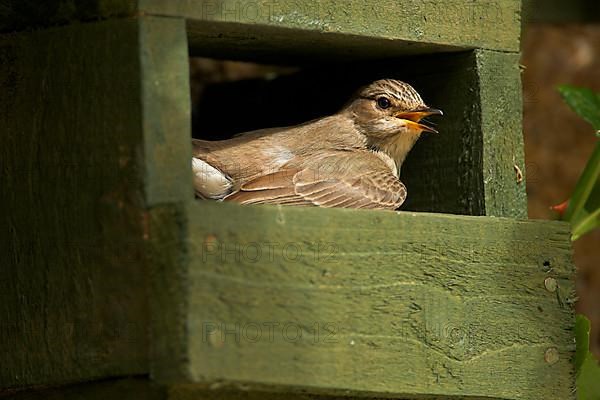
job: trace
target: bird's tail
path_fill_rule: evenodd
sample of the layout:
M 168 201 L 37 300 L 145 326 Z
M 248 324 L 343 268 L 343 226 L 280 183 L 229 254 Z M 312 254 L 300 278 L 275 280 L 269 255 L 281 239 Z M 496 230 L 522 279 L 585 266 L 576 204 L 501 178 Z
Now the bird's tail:
M 233 181 L 228 175 L 210 163 L 209 154 L 215 150 L 215 142 L 205 141 L 204 140 L 192 139 L 193 154 L 192 161 L 192 167 L 194 178 L 194 186 L 197 197 L 207 199 L 222 199 L 233 191 Z

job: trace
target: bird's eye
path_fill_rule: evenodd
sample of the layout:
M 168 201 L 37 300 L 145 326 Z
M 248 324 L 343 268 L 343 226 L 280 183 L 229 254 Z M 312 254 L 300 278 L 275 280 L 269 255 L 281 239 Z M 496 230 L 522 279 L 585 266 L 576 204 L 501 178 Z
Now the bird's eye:
M 379 97 L 377 100 L 377 105 L 382 109 L 386 109 L 390 107 L 391 105 L 391 103 L 389 99 L 385 97 Z

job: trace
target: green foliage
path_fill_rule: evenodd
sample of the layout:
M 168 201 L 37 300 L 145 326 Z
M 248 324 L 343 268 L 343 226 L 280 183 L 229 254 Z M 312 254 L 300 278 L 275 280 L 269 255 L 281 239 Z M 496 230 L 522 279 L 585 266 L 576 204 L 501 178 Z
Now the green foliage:
M 598 142 L 577 184 L 569 203 L 564 219 L 570 221 L 572 228 L 572 240 L 576 240 L 586 233 L 600 226 L 600 142 Z M 595 128 L 597 136 L 600 131 L 600 95 L 589 89 L 569 86 L 561 86 L 559 90 L 563 98 L 571 108 Z
M 572 241 L 576 240 L 586 233 L 600 226 L 600 142 L 598 142 L 577 184 L 566 212 L 563 218 L 572 224 Z M 577 396 L 579 400 L 600 400 L 600 367 L 597 361 L 589 350 L 590 322 L 584 315 L 577 315 L 575 331 L 577 346 L 575 357 Z M 600 137 L 600 95 L 589 89 L 569 86 L 562 86 L 558 89 L 563 98 L 570 107 L 585 120 L 591 124 L 596 131 L 596 136 Z
M 571 108 L 585 120 L 591 124 L 597 132 L 600 131 L 600 93 L 594 93 L 591 89 L 585 88 L 580 88 L 568 85 L 559 86 L 559 91 L 563 98 Z
M 600 400 L 600 367 L 597 361 L 589 350 L 589 345 L 590 323 L 588 319 L 582 315 L 577 315 L 575 330 L 577 345 L 575 358 L 577 394 L 578 400 Z

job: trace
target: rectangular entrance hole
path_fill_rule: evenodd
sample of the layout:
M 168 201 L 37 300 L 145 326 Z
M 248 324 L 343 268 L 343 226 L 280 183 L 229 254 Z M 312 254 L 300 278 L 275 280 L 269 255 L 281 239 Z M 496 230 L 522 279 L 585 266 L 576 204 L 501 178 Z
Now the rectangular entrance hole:
M 381 78 L 399 79 L 412 85 L 429 106 L 442 109 L 445 115 L 435 120 L 439 134 L 424 134 L 412 150 L 403 165 L 400 178 L 407 187 L 408 197 L 399 210 L 470 215 L 484 215 L 482 171 L 482 139 L 476 63 L 473 51 L 411 56 L 382 60 L 369 60 L 319 63 L 312 61 L 308 64 L 278 65 L 195 57 L 190 57 L 190 80 L 192 104 L 192 137 L 210 140 L 227 139 L 239 133 L 257 129 L 294 125 L 337 112 L 360 86 Z

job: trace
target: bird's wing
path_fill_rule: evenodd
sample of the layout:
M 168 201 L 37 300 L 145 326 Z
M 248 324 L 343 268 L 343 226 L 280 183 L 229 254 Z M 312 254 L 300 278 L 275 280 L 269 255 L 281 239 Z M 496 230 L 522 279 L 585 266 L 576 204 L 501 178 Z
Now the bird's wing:
M 326 207 L 387 209 L 396 209 L 404 202 L 407 193 L 405 187 L 385 164 L 374 155 L 365 152 L 358 155 L 359 159 L 355 162 L 347 157 L 337 160 L 334 156 L 322 163 L 311 167 L 283 169 L 269 174 L 263 175 L 243 184 L 239 190 L 225 198 L 226 201 L 232 201 L 244 204 L 273 204 L 306 205 Z M 364 157 L 376 157 L 366 161 Z

